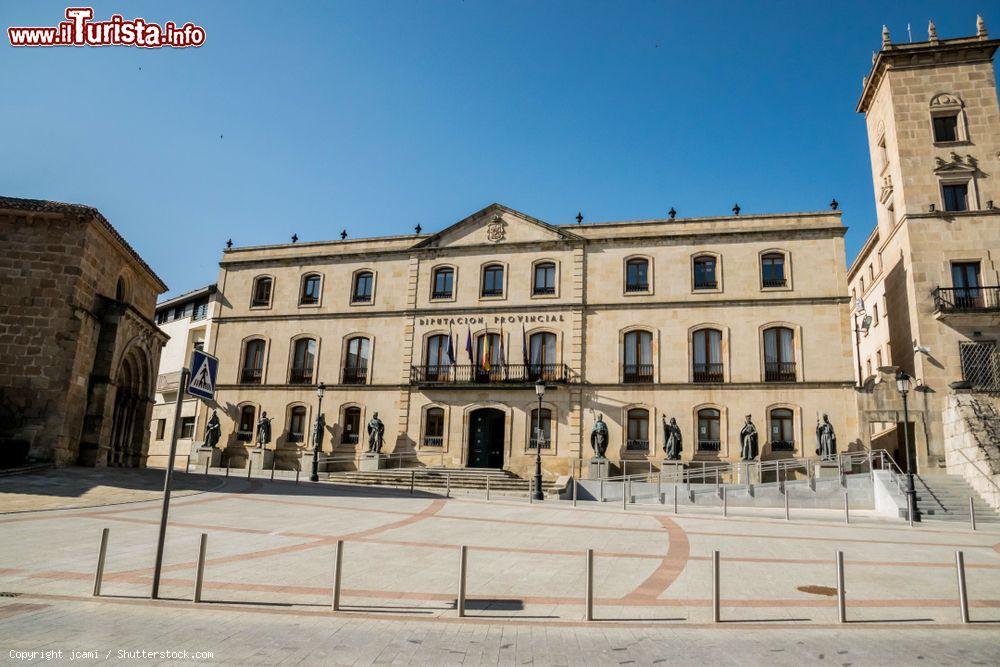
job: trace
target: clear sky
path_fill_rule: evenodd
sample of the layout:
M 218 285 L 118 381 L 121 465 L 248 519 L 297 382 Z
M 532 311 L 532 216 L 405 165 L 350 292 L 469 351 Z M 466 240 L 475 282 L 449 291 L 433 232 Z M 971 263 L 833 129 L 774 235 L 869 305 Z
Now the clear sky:
M 225 239 L 244 245 L 336 238 L 342 228 L 356 236 L 437 231 L 496 200 L 556 225 L 571 222 L 579 209 L 589 221 L 662 217 L 673 205 L 681 216 L 726 215 L 737 201 L 746 213 L 826 210 L 832 197 L 839 199 L 849 230 L 846 255 L 852 259 L 873 225 L 873 196 L 863 118 L 853 110 L 885 22 L 895 41 L 926 39 L 927 20 L 934 18 L 941 38 L 974 35 L 976 13 L 982 13 L 992 34 L 1000 34 L 998 4 L 989 1 L 875 2 L 460 1 L 354 2 L 94 2 L 95 19 L 141 16 L 152 22 L 198 23 L 208 32 L 205 46 L 181 50 L 124 47 L 20 49 L 0 45 L 0 194 L 89 204 L 98 207 L 178 294 L 215 280 Z M 71 2 L 0 0 L 4 25 L 56 25 Z

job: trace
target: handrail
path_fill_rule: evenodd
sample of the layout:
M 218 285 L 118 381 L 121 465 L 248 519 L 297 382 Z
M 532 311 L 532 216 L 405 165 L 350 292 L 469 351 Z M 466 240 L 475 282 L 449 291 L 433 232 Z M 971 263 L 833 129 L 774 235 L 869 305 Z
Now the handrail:
M 955 450 L 965 458 L 967 462 L 971 464 L 976 471 L 981 475 L 1000 492 L 1000 486 L 990 477 L 988 473 L 982 471 L 979 467 L 975 461 L 974 461 L 964 452 L 960 450 Z

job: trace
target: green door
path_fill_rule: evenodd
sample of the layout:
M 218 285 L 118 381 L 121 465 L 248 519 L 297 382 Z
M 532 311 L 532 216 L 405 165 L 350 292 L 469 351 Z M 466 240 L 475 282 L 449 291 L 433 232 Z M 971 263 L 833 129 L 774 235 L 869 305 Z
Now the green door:
M 503 468 L 504 428 L 504 413 L 498 409 L 486 408 L 473 412 L 470 419 L 468 467 L 475 468 Z

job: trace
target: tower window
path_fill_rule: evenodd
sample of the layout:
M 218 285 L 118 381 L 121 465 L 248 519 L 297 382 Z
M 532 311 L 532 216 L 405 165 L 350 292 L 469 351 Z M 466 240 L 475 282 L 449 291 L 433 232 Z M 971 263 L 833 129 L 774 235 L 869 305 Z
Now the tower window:
M 942 189 L 945 211 L 959 212 L 968 210 L 968 183 L 943 184 Z
M 939 115 L 933 117 L 933 121 L 934 141 L 939 143 L 944 142 L 954 142 L 958 140 L 958 115 L 957 114 Z

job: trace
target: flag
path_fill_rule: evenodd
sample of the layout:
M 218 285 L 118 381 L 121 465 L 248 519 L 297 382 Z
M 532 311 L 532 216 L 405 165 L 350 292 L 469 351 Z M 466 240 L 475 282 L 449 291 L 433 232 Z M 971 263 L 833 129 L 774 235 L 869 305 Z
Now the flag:
M 522 326 L 522 349 L 523 363 L 526 368 L 530 362 L 528 348 L 527 338 L 525 328 L 523 323 Z
M 489 372 L 492 367 L 492 349 L 490 333 L 489 333 L 487 325 L 486 332 L 484 335 L 482 349 L 482 355 L 481 366 L 484 371 Z
M 449 327 L 449 339 L 447 352 L 450 365 L 452 366 L 456 365 L 455 353 L 454 336 L 450 325 Z
M 500 332 L 499 355 L 499 363 L 502 367 L 506 367 L 507 362 L 505 348 L 503 327 L 501 321 Z
M 472 343 L 471 330 L 471 326 L 469 326 L 467 334 L 466 346 L 466 350 L 469 358 L 470 365 L 475 366 L 475 362 Z

